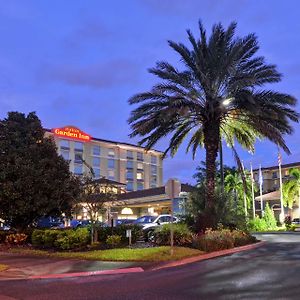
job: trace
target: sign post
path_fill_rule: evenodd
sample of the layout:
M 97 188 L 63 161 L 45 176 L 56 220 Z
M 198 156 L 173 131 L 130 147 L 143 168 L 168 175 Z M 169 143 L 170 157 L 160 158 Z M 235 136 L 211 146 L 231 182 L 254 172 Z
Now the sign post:
M 181 191 L 181 184 L 179 180 L 175 179 L 169 179 L 166 185 L 165 186 L 165 192 L 169 197 L 171 201 L 171 220 L 170 235 L 171 255 L 173 255 L 174 237 L 174 230 L 173 223 L 174 217 L 173 219 L 174 214 L 173 203 L 174 202 L 174 198 L 178 198 Z
M 132 239 L 132 233 L 131 229 L 127 229 L 126 232 L 126 237 L 130 238 L 129 239 L 129 247 L 131 247 L 132 242 L 131 237 Z

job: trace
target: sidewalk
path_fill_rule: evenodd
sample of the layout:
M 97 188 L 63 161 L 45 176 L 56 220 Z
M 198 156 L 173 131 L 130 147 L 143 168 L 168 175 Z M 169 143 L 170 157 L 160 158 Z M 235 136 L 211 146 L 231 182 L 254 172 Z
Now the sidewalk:
M 33 277 L 42 277 L 46 275 L 86 272 L 93 273 L 97 271 L 115 270 L 126 269 L 130 272 L 130 269 L 139 267 L 139 268 L 147 269 L 153 267 L 154 263 L 132 262 L 119 262 L 97 261 L 85 260 L 71 259 L 49 258 L 16 254 L 10 253 L 0 252 L 0 264 L 8 265 L 9 266 L 8 270 L 0 272 L 0 280 L 25 279 Z

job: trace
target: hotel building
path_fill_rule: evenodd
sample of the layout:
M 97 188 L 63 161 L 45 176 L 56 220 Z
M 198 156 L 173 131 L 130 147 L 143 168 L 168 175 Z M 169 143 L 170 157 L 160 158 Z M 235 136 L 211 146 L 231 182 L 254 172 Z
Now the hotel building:
M 62 128 L 46 129 L 46 137 L 52 136 L 58 149 L 58 153 L 70 162 L 70 171 L 77 175 L 89 174 L 92 167 L 96 179 L 103 177 L 121 183 L 126 184 L 126 191 L 129 192 L 159 187 L 163 185 L 163 171 L 162 152 L 154 150 L 147 151 L 142 147 L 131 144 L 101 139 L 92 137 L 74 126 L 67 126 Z

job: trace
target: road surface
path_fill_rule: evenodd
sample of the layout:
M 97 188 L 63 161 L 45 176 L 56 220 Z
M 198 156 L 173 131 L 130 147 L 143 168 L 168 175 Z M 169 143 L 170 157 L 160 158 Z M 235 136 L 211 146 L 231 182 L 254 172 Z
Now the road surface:
M 13 299 L 48 300 L 70 299 L 74 300 L 97 299 L 136 299 L 140 300 L 149 299 L 153 300 L 158 299 L 203 299 L 207 300 L 212 299 L 300 299 L 300 234 L 281 234 L 269 235 L 261 237 L 269 241 L 263 246 L 256 249 L 227 256 L 191 264 L 179 267 L 141 273 L 122 275 L 97 276 L 81 278 L 74 278 L 54 280 L 24 280 L 0 282 L 0 300 Z

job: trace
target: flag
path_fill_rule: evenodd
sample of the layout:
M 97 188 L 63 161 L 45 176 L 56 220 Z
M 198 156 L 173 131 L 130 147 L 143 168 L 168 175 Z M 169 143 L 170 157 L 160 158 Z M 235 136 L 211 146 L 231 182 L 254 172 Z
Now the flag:
M 261 187 L 263 184 L 263 177 L 261 169 L 261 164 L 259 167 L 259 175 L 258 182 Z

